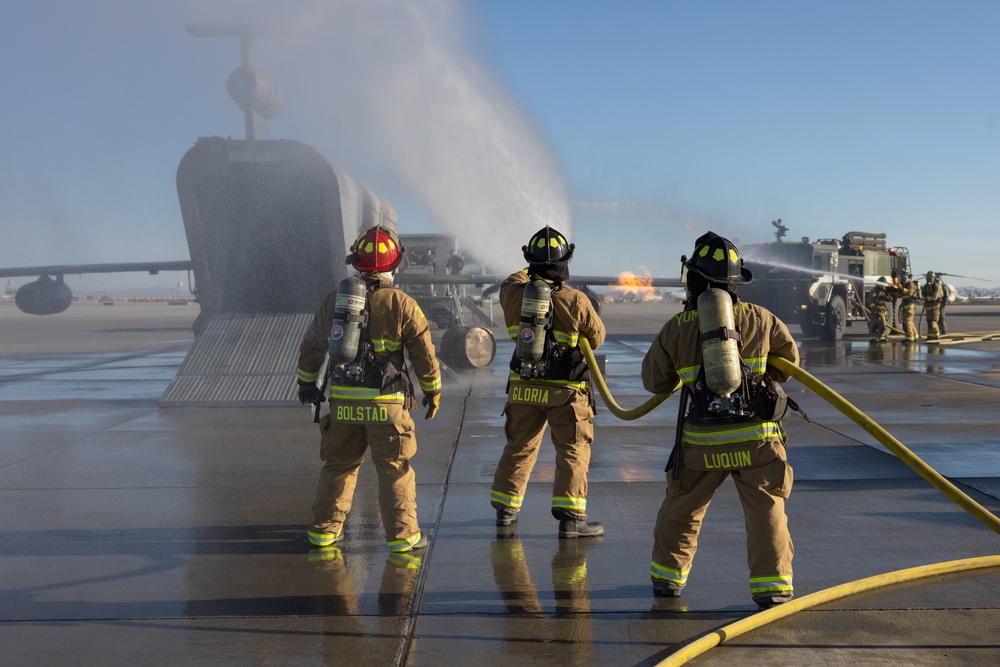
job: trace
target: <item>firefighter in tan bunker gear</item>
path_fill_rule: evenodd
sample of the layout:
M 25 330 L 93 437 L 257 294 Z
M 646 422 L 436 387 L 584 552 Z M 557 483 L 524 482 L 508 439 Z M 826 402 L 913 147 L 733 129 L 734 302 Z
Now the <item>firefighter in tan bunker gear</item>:
M 919 338 L 919 333 L 914 322 L 916 302 L 919 292 L 917 285 L 912 280 L 908 271 L 902 270 L 897 274 L 894 269 L 893 281 L 890 285 L 889 292 L 894 298 L 899 300 L 899 314 L 900 324 L 904 334 L 904 341 L 909 342 L 916 342 Z
M 568 287 L 568 268 L 575 246 L 568 243 L 562 234 L 548 226 L 535 234 L 521 252 L 530 265 L 505 279 L 500 288 L 500 300 L 509 334 L 516 343 L 507 386 L 508 398 L 504 408 L 506 444 L 497 466 L 491 490 L 491 504 L 496 509 L 497 526 L 512 526 L 516 521 L 547 424 L 555 450 L 556 467 L 552 488 L 551 514 L 559 521 L 559 538 L 596 537 L 605 531 L 599 522 L 586 522 L 589 462 L 594 434 L 593 421 L 595 403 L 586 362 L 577 343 L 584 337 L 595 350 L 605 341 L 606 328 L 584 292 Z M 541 356 L 530 364 L 517 356 L 523 345 L 538 345 Z M 521 307 L 526 304 L 542 309 L 534 316 Z M 535 290 L 545 292 L 544 297 L 532 298 Z
M 710 232 L 697 239 L 693 257 L 685 262 L 688 295 L 685 310 L 667 321 L 643 359 L 641 375 L 644 387 L 652 393 L 668 393 L 681 385 L 682 408 L 678 418 L 678 437 L 668 463 L 668 488 L 656 520 L 650 573 L 655 595 L 679 596 L 691 569 L 703 518 L 716 490 L 731 475 L 742 504 L 746 520 L 750 594 L 761 609 L 790 600 L 793 594 L 792 575 L 793 546 L 783 505 L 792 488 L 792 470 L 785 457 L 786 436 L 772 403 L 761 409 L 761 400 L 746 390 L 747 379 L 783 382 L 789 378 L 767 364 L 768 355 L 777 355 L 797 365 L 800 356 L 786 325 L 765 308 L 738 300 L 736 286 L 753 280 L 733 243 Z M 721 339 L 735 339 L 736 384 L 741 388 L 723 401 L 708 388 L 703 342 Z M 716 298 L 717 310 L 732 307 L 732 324 L 703 333 L 699 315 L 701 294 Z
M 312 509 L 313 521 L 307 531 L 311 544 L 324 548 L 342 539 L 344 522 L 351 508 L 358 473 L 368 448 L 379 477 L 378 503 L 388 547 L 393 552 L 410 552 L 427 546 L 427 537 L 420 532 L 417 516 L 415 474 L 409 462 L 418 449 L 409 410 L 414 406 L 413 389 L 404 358 L 404 347 L 424 394 L 423 401 L 427 419 L 433 418 L 439 406 L 441 383 L 440 371 L 426 318 L 414 299 L 392 285 L 392 274 L 404 252 L 394 231 L 378 226 L 365 231 L 353 245 L 348 259 L 364 282 L 364 315 L 358 313 L 355 321 L 364 322 L 352 375 L 341 372 L 348 366 L 332 368 L 329 374 L 329 411 L 320 419 L 322 468 Z M 317 405 L 326 399 L 316 385 L 332 339 L 340 339 L 348 323 L 337 318 L 338 292 L 331 292 L 317 310 L 301 344 L 298 364 L 299 400 Z
M 941 334 L 939 324 L 944 292 L 939 276 L 933 272 L 927 272 L 925 284 L 921 288 L 921 295 L 924 301 L 924 313 L 928 327 L 927 340 L 931 341 L 938 340 Z
M 870 329 L 870 341 L 880 343 L 886 342 L 890 307 L 892 303 L 892 299 L 888 291 L 887 281 L 884 277 L 880 277 L 869 295 Z

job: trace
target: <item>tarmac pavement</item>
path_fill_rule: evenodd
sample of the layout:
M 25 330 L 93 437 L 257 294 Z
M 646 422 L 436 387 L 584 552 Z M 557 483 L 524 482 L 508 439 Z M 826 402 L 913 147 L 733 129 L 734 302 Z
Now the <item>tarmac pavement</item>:
M 56 317 L 28 316 L 0 302 L 0 504 L 0 641 L 4 665 L 473 665 L 653 665 L 692 639 L 756 612 L 747 589 L 744 520 L 732 483 L 722 486 L 706 517 L 695 564 L 681 599 L 654 598 L 648 576 L 653 522 L 665 490 L 663 467 L 673 441 L 676 398 L 631 423 L 620 421 L 599 404 L 588 500 L 589 517 L 606 525 L 604 538 L 560 540 L 548 504 L 555 457 L 546 438 L 516 528 L 498 534 L 488 492 L 503 443 L 504 377 L 513 345 L 497 333 L 498 353 L 489 368 L 446 374 L 442 409 L 432 422 L 416 410 L 418 514 L 431 546 L 415 557 L 389 555 L 380 525 L 372 465 L 363 466 L 344 540 L 332 549 L 311 552 L 304 531 L 319 470 L 318 433 L 309 408 L 160 408 L 157 402 L 190 348 L 196 305 L 118 303 L 113 307 L 81 302 Z M 786 420 L 795 484 L 787 509 L 795 546 L 795 588 L 798 596 L 877 574 L 944 561 L 1000 554 L 1000 537 L 950 501 L 852 422 L 793 380 L 785 387 L 814 421 Z M 1000 340 L 947 345 L 871 344 L 853 329 L 841 343 L 799 340 L 805 369 L 850 401 L 990 512 L 1000 513 Z M 984 569 L 900 584 L 826 603 L 735 638 L 690 661 L 691 665 L 1000 665 L 1000 571 Z M 632 409 L 649 398 L 638 377 L 641 359 L 660 326 L 679 305 L 606 303 L 606 381 L 619 406 Z M 950 306 L 950 332 L 1000 332 L 1000 306 Z

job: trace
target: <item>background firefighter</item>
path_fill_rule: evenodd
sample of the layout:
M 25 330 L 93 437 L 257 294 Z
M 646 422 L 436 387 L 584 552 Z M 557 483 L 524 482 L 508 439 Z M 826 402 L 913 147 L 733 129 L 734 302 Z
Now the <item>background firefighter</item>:
M 668 463 L 668 488 L 655 523 L 651 570 L 654 594 L 678 597 L 692 567 L 702 520 L 715 491 L 732 475 L 746 518 L 750 593 L 759 607 L 766 608 L 791 599 L 793 546 L 783 505 L 792 488 L 792 471 L 785 454 L 786 437 L 778 416 L 768 407 L 759 407 L 756 399 L 743 406 L 731 395 L 731 410 L 713 413 L 707 406 L 726 404 L 717 395 L 715 404 L 704 403 L 708 355 L 703 353 L 703 340 L 736 339 L 737 384 L 743 393 L 748 372 L 756 380 L 765 374 L 775 381 L 783 382 L 788 378 L 766 364 L 768 355 L 776 355 L 798 364 L 798 350 L 785 324 L 764 308 L 738 301 L 735 285 L 748 284 L 753 278 L 732 242 L 709 232 L 698 239 L 692 259 L 681 258 L 687 271 L 688 297 L 685 310 L 666 323 L 642 360 L 642 385 L 652 393 L 668 393 L 682 382 L 682 408 L 678 420 L 679 437 Z M 732 307 L 732 326 L 704 332 L 700 322 L 711 314 L 696 306 L 704 295 L 717 298 L 714 314 L 728 318 L 727 308 Z
M 316 383 L 328 351 L 332 351 L 328 374 L 330 411 L 320 419 L 322 467 L 313 508 L 313 522 L 307 530 L 311 544 L 325 547 L 343 539 L 343 524 L 350 511 L 358 473 L 367 449 L 378 472 L 380 513 L 388 546 L 392 552 L 407 552 L 428 546 L 418 526 L 416 502 L 415 473 L 409 462 L 418 449 L 409 410 L 414 406 L 413 389 L 404 358 L 405 347 L 422 390 L 427 419 L 434 418 L 439 405 L 441 384 L 440 371 L 426 318 L 414 299 L 392 285 L 392 272 L 398 266 L 404 252 L 394 231 L 379 226 L 366 230 L 353 245 L 348 260 L 364 280 L 365 315 L 354 318 L 345 315 L 336 291 L 329 294 L 316 312 L 300 346 L 298 365 L 299 399 L 304 403 L 318 404 L 326 400 Z M 335 367 L 332 354 L 335 342 L 343 337 L 349 321 L 366 320 L 353 363 Z M 351 281 L 350 277 L 341 283 L 340 291 Z
M 869 297 L 869 306 L 871 315 L 870 328 L 870 342 L 886 342 L 890 308 L 892 304 L 892 298 L 887 289 L 888 283 L 884 277 L 880 277 L 871 291 Z
M 912 281 L 908 271 L 904 270 L 898 274 L 894 273 L 892 282 L 888 290 L 892 296 L 900 300 L 899 311 L 900 324 L 904 335 L 905 342 L 915 342 L 920 338 L 914 322 L 915 309 L 918 296 L 918 286 Z
M 559 522 L 559 538 L 597 537 L 605 531 L 599 522 L 586 522 L 588 474 L 593 438 L 594 397 L 586 362 L 577 343 L 583 336 L 594 350 L 605 341 L 606 329 L 587 296 L 580 291 L 566 286 L 574 247 L 557 231 L 547 226 L 534 235 L 522 251 L 530 266 L 509 276 L 500 287 L 500 300 L 509 334 L 517 342 L 508 382 L 508 399 L 504 407 L 506 444 L 497 466 L 491 492 L 491 504 L 496 510 L 497 526 L 512 526 L 516 521 L 547 423 L 555 449 L 556 467 L 553 483 L 551 513 Z M 518 351 L 527 343 L 542 346 L 543 355 L 537 363 L 527 364 L 519 358 Z M 550 313 L 549 326 L 543 327 L 522 311 L 526 301 Z M 526 299 L 526 290 L 551 290 L 550 301 Z
M 927 324 L 927 340 L 938 340 L 941 334 L 939 325 L 942 306 L 944 299 L 944 292 L 939 276 L 933 272 L 927 272 L 925 284 L 921 288 L 921 295 L 924 301 L 924 314 Z

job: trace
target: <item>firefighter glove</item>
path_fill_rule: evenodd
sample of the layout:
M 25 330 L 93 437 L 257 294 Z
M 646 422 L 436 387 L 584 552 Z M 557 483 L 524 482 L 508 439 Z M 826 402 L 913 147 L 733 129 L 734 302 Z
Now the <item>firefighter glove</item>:
M 314 404 L 318 404 L 323 402 L 326 400 L 319 388 L 313 383 L 306 383 L 299 381 L 298 396 L 300 401 L 303 405 L 307 403 Z
M 435 393 L 431 394 L 424 394 L 422 401 L 422 406 L 427 407 L 427 411 L 425 415 L 425 419 L 433 419 L 439 409 L 440 403 L 440 393 Z

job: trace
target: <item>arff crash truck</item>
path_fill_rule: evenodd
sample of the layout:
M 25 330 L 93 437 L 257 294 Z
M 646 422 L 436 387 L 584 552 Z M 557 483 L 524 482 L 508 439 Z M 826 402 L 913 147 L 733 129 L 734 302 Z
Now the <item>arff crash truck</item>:
M 905 247 L 886 247 L 885 234 L 852 231 L 838 239 L 820 239 L 810 243 L 807 237 L 798 242 L 784 242 L 780 239 L 787 229 L 776 224 L 778 230 L 776 242 L 744 246 L 744 258 L 747 266 L 754 274 L 754 282 L 741 288 L 741 296 L 747 301 L 761 305 L 789 324 L 798 323 L 804 336 L 815 336 L 832 341 L 841 339 L 846 328 L 859 320 L 864 333 L 868 333 L 869 316 L 867 296 L 881 277 L 889 284 L 895 276 L 910 272 L 909 253 Z

